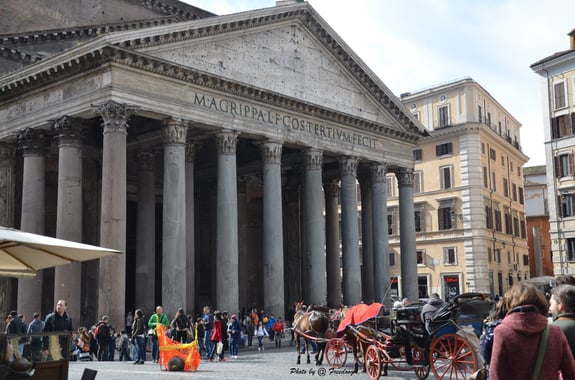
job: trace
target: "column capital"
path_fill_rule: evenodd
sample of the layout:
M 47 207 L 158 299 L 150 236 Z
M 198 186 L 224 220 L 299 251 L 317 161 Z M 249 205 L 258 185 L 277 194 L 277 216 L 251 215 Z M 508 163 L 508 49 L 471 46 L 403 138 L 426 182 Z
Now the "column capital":
M 387 165 L 383 163 L 372 163 L 370 168 L 371 170 L 371 177 L 372 183 L 386 183 Z
M 15 147 L 12 143 L 4 141 L 0 141 L 0 167 L 13 167 L 15 160 Z
M 102 125 L 104 129 L 103 134 L 111 133 L 118 133 L 127 134 L 128 124 L 129 119 L 137 109 L 137 107 L 131 106 L 124 103 L 120 103 L 113 101 L 109 101 L 96 105 L 91 105 L 97 110 L 95 111 L 103 120 Z
M 304 150 L 305 156 L 305 166 L 306 170 L 321 170 L 323 162 L 323 151 L 313 148 Z
M 217 153 L 219 154 L 236 155 L 237 144 L 238 132 L 230 130 L 222 130 L 216 134 L 216 141 Z
M 347 175 L 351 175 L 355 177 L 357 177 L 357 169 L 359 162 L 359 160 L 355 157 L 351 156 L 347 156 L 339 159 L 340 165 L 340 171 L 342 176 Z
M 45 149 L 45 131 L 30 128 L 26 128 L 18 133 L 16 139 L 18 146 L 18 148 L 22 150 L 25 156 L 29 155 L 33 155 L 38 156 L 44 155 Z
M 331 181 L 326 181 L 324 184 L 325 197 L 335 198 L 339 197 L 340 191 L 339 181 L 337 180 L 329 180 Z
M 414 176 L 413 169 L 411 168 L 403 168 L 401 169 L 395 173 L 398 180 L 398 185 L 400 186 L 404 185 L 409 186 L 413 186 L 414 180 Z
M 270 140 L 266 140 L 260 144 L 261 149 L 262 153 L 262 160 L 264 164 L 281 164 L 282 148 L 282 143 L 276 141 Z
M 52 128 L 58 135 L 58 147 L 69 146 L 73 147 L 80 148 L 82 144 L 82 132 L 81 124 L 79 119 L 67 116 L 63 116 L 63 117 L 52 122 Z
M 164 144 L 186 144 L 187 132 L 188 126 L 183 119 L 179 118 L 170 118 L 162 121 L 162 126 L 163 140 Z
M 136 157 L 139 171 L 140 170 L 147 171 L 151 171 L 155 168 L 154 167 L 156 152 L 150 151 L 142 151 L 137 153 Z

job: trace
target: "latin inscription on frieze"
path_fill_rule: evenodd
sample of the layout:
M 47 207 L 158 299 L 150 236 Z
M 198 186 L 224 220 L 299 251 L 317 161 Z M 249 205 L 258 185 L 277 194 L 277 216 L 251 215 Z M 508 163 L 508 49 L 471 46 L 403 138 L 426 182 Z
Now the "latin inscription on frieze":
M 359 146 L 365 148 L 375 150 L 377 143 L 377 139 L 361 133 L 348 131 L 338 127 L 316 122 L 307 118 L 285 113 L 278 112 L 264 107 L 257 107 L 251 104 L 240 102 L 225 98 L 218 98 L 196 93 L 194 93 L 193 106 L 202 108 L 254 121 L 304 134 L 311 134 L 322 138 Z

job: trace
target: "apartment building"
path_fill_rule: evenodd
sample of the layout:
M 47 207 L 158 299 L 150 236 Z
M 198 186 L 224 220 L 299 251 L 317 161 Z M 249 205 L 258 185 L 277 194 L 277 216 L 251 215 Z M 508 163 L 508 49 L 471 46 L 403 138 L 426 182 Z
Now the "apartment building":
M 479 84 L 469 77 L 419 91 L 401 94 L 400 99 L 428 130 L 431 136 L 420 139 L 414 153 L 414 203 L 419 296 L 423 298 L 436 291 L 446 299 L 464 292 L 477 291 L 501 294 L 515 283 L 529 277 L 529 255 L 527 241 L 522 168 L 529 158 L 521 152 L 520 137 L 521 124 Z M 400 259 L 397 179 L 391 175 L 387 177 L 388 203 L 388 221 L 391 271 L 392 275 L 392 290 L 401 289 Z
M 542 77 L 542 98 L 544 117 L 544 138 L 546 158 L 547 184 L 548 190 L 550 234 L 554 274 L 575 274 L 575 171 L 574 167 L 575 127 L 575 29 L 568 34 L 570 41 L 570 48 L 564 51 L 558 52 L 531 65 L 532 70 Z

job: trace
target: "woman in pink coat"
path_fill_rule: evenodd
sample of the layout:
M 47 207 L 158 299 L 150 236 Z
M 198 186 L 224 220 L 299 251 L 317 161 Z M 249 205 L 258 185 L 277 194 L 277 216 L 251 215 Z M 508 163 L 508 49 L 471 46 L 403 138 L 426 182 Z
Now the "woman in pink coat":
M 539 342 L 542 333 L 548 324 L 548 303 L 543 293 L 534 285 L 523 283 L 515 284 L 505 295 L 504 300 L 509 311 L 501 323 L 494 331 L 493 349 L 490 367 L 490 380 L 532 380 L 537 359 Z M 563 379 L 575 379 L 575 360 L 572 354 L 565 336 L 558 326 L 551 325 L 544 357 L 538 379 L 543 380 L 559 380 L 561 372 Z

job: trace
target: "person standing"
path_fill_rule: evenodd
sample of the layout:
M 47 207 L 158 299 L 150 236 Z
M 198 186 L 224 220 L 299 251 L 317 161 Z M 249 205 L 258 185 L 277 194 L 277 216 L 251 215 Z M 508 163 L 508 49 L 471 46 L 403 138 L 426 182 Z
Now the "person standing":
M 132 341 L 135 345 L 136 349 L 136 355 L 133 356 L 135 360 L 133 364 L 144 364 L 146 355 L 145 338 L 145 334 L 146 330 L 145 321 L 141 309 L 137 309 L 135 312 L 135 318 L 132 326 L 131 327 L 132 334 L 131 337 Z
M 571 351 L 575 357 L 575 285 L 561 285 L 551 290 L 552 295 L 551 295 L 549 312 L 551 313 L 553 320 L 553 324 L 559 326 L 565 335 L 569 344 Z
M 284 323 L 281 317 L 279 317 L 277 321 L 273 324 L 272 330 L 274 333 L 275 346 L 277 347 L 281 347 L 281 341 L 283 337 L 285 334 L 285 328 Z
M 30 343 L 30 345 L 32 360 L 36 362 L 41 361 L 42 355 L 41 351 L 42 349 L 42 340 L 40 336 L 32 336 Z M 44 322 L 40 319 L 40 314 L 36 312 L 33 315 L 33 319 L 28 326 L 27 331 L 28 334 L 41 334 L 43 330 L 44 326 Z
M 67 305 L 67 301 L 60 298 L 57 302 L 55 311 L 49 314 L 44 322 L 43 332 L 73 332 L 72 323 L 72 319 L 66 314 Z M 61 335 L 58 340 L 60 347 L 62 357 L 68 358 L 70 349 L 68 346 L 68 341 L 67 336 Z M 48 336 L 45 336 L 43 342 L 43 348 L 52 352 L 56 352 L 54 347 L 50 347 Z
M 238 316 L 236 314 L 232 314 L 228 330 L 230 339 L 229 342 L 230 354 L 232 359 L 238 359 L 238 351 L 241 340 L 241 334 L 242 328 L 241 324 L 238 320 Z
M 258 351 L 263 351 L 264 349 L 263 343 L 262 341 L 264 336 L 268 336 L 268 334 L 267 330 L 263 324 L 264 323 L 260 320 L 258 323 L 255 336 L 256 334 L 258 341 Z
M 215 348 L 211 338 L 213 330 L 214 322 L 214 316 L 209 306 L 205 306 L 203 310 L 204 313 L 202 318 L 204 323 L 204 344 L 206 352 L 206 360 L 210 360 L 210 358 L 213 358 Z
M 174 319 L 172 321 L 171 325 L 175 332 L 174 336 L 172 336 L 172 339 L 178 342 L 183 343 L 187 343 L 188 335 L 188 330 L 190 326 L 190 322 L 183 309 L 184 308 L 179 308 Z
M 109 352 L 111 337 L 111 333 L 109 323 L 109 317 L 105 314 L 100 321 L 96 325 L 95 336 L 97 340 L 98 344 L 98 350 L 97 357 L 98 361 L 109 361 Z
M 152 358 L 154 363 L 157 363 L 159 359 L 159 351 L 158 338 L 156 328 L 161 324 L 167 328 L 165 329 L 169 328 L 170 322 L 167 316 L 163 314 L 163 306 L 156 306 L 156 312 L 152 315 L 148 321 L 148 328 L 154 331 L 151 335 L 152 343 Z
M 15 310 L 10 312 L 11 319 L 6 328 L 7 334 L 26 334 L 26 326 L 22 319 L 20 318 Z M 21 354 L 23 353 L 24 343 L 24 338 L 14 338 L 15 345 L 17 341 L 18 350 Z
M 508 312 L 499 326 L 494 330 L 493 349 L 489 371 L 490 380 L 531 379 L 534 375 L 541 337 L 548 324 L 547 315 L 549 306 L 543 292 L 533 285 L 528 283 L 518 283 L 505 293 L 504 300 Z M 543 380 L 553 380 L 558 379 L 558 373 L 560 370 L 564 379 L 575 379 L 575 359 L 572 354 L 565 336 L 559 327 L 551 324 L 549 332 L 549 337 L 538 379 Z
M 213 327 L 212 332 L 210 339 L 215 348 L 212 352 L 212 354 L 209 358 L 209 362 L 213 362 L 215 354 L 217 353 L 219 357 L 219 361 L 225 361 L 225 358 L 223 356 L 223 338 L 222 331 L 223 327 L 222 318 L 222 313 L 216 310 L 214 313 Z

